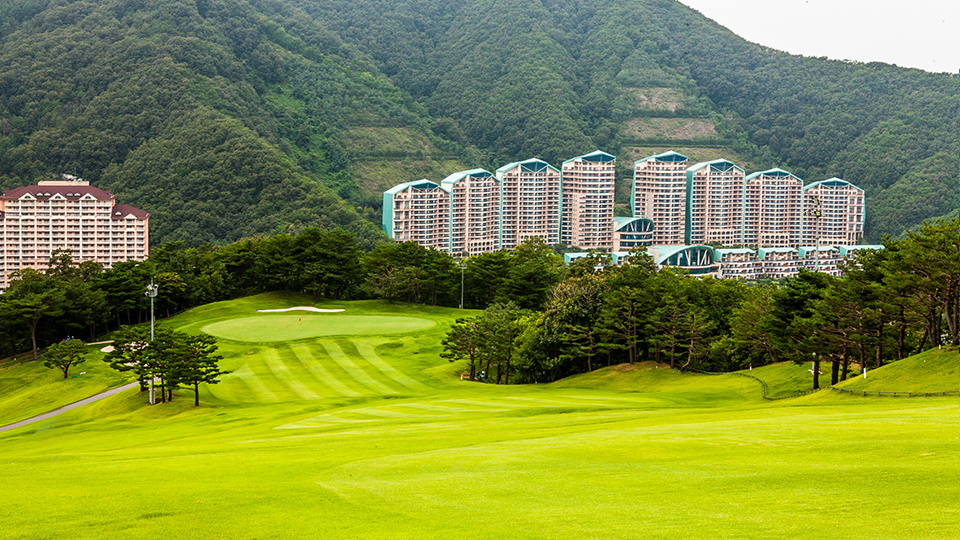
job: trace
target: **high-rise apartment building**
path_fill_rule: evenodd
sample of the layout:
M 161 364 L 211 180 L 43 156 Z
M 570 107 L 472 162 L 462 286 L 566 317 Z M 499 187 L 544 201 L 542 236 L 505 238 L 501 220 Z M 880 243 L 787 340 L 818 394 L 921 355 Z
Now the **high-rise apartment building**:
M 686 244 L 703 244 L 718 242 L 724 245 L 743 244 L 744 170 L 730 161 L 723 159 L 696 164 L 686 169 L 687 217 Z
M 851 245 L 863 239 L 864 195 L 860 187 L 836 178 L 803 186 L 802 180 L 786 170 L 772 169 L 745 176 L 743 169 L 727 159 L 719 159 L 687 166 L 687 157 L 672 151 L 635 161 L 631 199 L 633 217 L 614 218 L 615 156 L 599 151 L 565 161 L 559 170 L 538 158 L 512 163 L 498 169 L 495 176 L 482 168 L 454 173 L 439 184 L 426 180 L 401 184 L 384 192 L 383 230 L 397 241 L 414 241 L 458 256 L 513 249 L 529 237 L 539 237 L 549 244 L 564 243 L 588 250 L 625 251 L 641 246 L 699 246 L 714 244 L 764 247 L 771 257 L 780 256 L 779 248 L 813 249 L 819 236 L 821 246 Z M 729 250 L 725 255 L 734 258 L 746 255 Z
M 862 239 L 864 216 L 864 191 L 849 182 L 836 178 L 831 179 L 812 183 L 802 188 L 802 242 L 807 245 L 815 245 L 818 237 L 820 245 L 855 245 Z
M 57 250 L 70 250 L 74 262 L 95 261 L 107 268 L 118 262 L 130 260 L 146 260 L 149 250 L 149 213 L 130 206 L 117 204 L 113 193 L 90 186 L 88 182 L 65 175 L 63 180 L 41 181 L 37 184 L 4 191 L 0 199 L 0 291 L 8 287 L 11 272 L 22 268 L 46 269 L 52 254 Z
M 449 232 L 449 252 L 455 255 L 465 254 L 472 255 L 500 250 L 500 211 L 501 205 L 499 180 L 491 173 L 482 169 L 473 169 L 452 174 L 441 182 L 441 187 L 450 195 Z
M 780 169 L 772 169 L 752 174 L 746 178 L 746 193 L 744 219 L 744 244 L 765 247 L 783 247 L 798 246 L 801 241 L 800 219 L 802 210 L 801 205 L 802 180 L 791 173 Z
M 686 237 L 687 193 L 687 156 L 671 151 L 643 159 L 635 162 L 631 206 L 634 217 L 648 218 L 656 224 L 653 230 L 653 242 L 658 245 L 684 244 Z
M 615 156 L 599 151 L 564 161 L 561 168 L 561 185 L 562 197 L 560 241 L 569 245 L 589 249 L 609 250 L 613 247 Z
M 561 175 L 558 169 L 541 160 L 532 159 L 525 161 L 511 163 L 496 170 L 496 176 L 500 183 L 502 212 L 501 219 L 501 248 L 511 250 L 530 237 L 540 237 L 548 244 L 555 244 L 559 242 L 560 227 Z
M 439 184 L 423 179 L 418 181 L 401 184 L 384 192 L 383 217 L 384 231 L 398 242 L 412 241 L 424 246 L 434 247 L 443 251 L 449 251 L 449 242 L 450 196 Z

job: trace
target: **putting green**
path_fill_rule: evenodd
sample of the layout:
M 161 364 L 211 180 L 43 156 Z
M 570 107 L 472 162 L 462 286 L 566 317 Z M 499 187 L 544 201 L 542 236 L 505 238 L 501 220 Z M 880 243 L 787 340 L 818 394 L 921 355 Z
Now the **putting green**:
M 202 327 L 202 331 L 215 336 L 236 341 L 263 342 L 289 341 L 322 336 L 343 335 L 377 335 L 403 333 L 426 329 L 435 326 L 435 321 L 421 318 L 390 316 L 372 316 L 330 315 L 305 312 L 293 314 L 274 314 L 232 319 L 218 322 Z

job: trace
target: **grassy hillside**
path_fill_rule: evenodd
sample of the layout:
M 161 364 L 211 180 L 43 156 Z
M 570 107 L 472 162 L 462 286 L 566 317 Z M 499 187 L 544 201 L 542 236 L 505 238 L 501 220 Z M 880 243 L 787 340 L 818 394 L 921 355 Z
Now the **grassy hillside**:
M 866 377 L 858 374 L 847 381 L 838 385 L 838 387 L 859 391 L 910 392 L 960 392 L 960 351 L 955 347 L 947 347 L 940 350 L 932 349 L 922 353 L 868 372 Z
M 756 537 L 773 538 L 928 538 L 949 536 L 954 529 L 960 470 L 956 462 L 956 398 L 854 399 L 829 392 L 771 403 L 760 400 L 760 384 L 743 377 L 682 374 L 647 364 L 614 367 L 549 385 L 495 386 L 459 380 L 460 367 L 439 357 L 439 337 L 462 310 L 370 302 L 322 303 L 319 307 L 346 311 L 265 313 L 257 311 L 311 305 L 310 298 L 270 294 L 200 307 L 164 322 L 190 333 L 228 323 L 247 324 L 245 333 L 220 341 L 230 375 L 203 390 L 201 408 L 180 394 L 174 402 L 147 408 L 143 394 L 128 392 L 0 436 L 4 463 L 0 491 L 17 494 L 0 507 L 0 538 L 207 537 L 242 538 L 678 538 Z M 30 366 L 0 372 L 4 395 L 23 383 Z M 791 379 L 786 365 L 753 370 L 774 382 Z M 76 382 L 41 379 L 28 385 L 47 394 Z M 401 334 L 394 318 L 422 319 L 434 324 Z M 4 418 L 31 396 L 20 392 L 20 399 L 0 402 Z M 276 342 L 277 331 L 303 330 L 301 338 Z M 955 381 L 949 361 L 935 358 Z M 927 356 L 918 361 L 932 367 L 934 358 Z

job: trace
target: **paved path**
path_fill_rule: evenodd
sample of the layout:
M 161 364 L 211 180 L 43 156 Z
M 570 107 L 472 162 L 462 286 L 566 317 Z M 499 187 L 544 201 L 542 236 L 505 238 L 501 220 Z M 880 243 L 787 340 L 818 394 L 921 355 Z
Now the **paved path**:
M 109 390 L 54 410 L 28 419 L 4 426 L 0 427 L 0 433 L 11 430 L 36 422 L 59 415 L 65 412 L 119 393 L 132 388 L 139 387 L 139 382 L 133 382 L 120 387 Z

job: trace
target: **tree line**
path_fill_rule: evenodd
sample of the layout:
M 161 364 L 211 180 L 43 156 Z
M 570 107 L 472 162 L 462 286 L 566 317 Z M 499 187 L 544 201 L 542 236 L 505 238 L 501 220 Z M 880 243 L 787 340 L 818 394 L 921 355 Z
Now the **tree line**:
M 551 287 L 542 310 L 523 309 L 513 304 L 495 303 L 478 316 L 457 320 L 444 340 L 444 358 L 466 361 L 465 377 L 490 382 L 544 382 L 622 362 L 655 361 L 671 368 L 728 371 L 784 361 L 811 362 L 812 388 L 819 388 L 821 369 L 829 365 L 830 385 L 846 379 L 854 366 L 875 368 L 933 347 L 960 345 L 958 326 L 960 294 L 960 224 L 956 219 L 927 223 L 901 240 L 887 239 L 885 250 L 867 250 L 844 263 L 842 277 L 802 270 L 797 277 L 766 285 L 732 280 L 694 279 L 668 268 L 657 270 L 646 257 L 631 257 L 625 265 L 597 267 L 599 256 L 572 264 L 563 280 Z
M 450 255 L 412 243 L 384 244 L 364 253 L 361 242 L 352 233 L 339 229 L 328 231 L 311 227 L 296 235 L 283 234 L 248 238 L 223 246 L 185 247 L 183 242 L 169 242 L 153 250 L 148 260 L 119 262 L 108 269 L 93 261 L 74 262 L 70 250 L 55 251 L 44 271 L 26 268 L 11 272 L 9 287 L 0 297 L 0 355 L 7 356 L 29 350 L 39 359 L 39 349 L 72 335 L 90 342 L 106 332 L 148 321 L 150 303 L 144 292 L 151 282 L 159 286 L 154 308 L 158 317 L 166 317 L 198 305 L 271 291 L 312 294 L 315 298 L 348 299 L 372 298 L 446 306 L 485 307 L 495 301 L 512 301 L 531 309 L 542 305 L 551 286 L 559 281 L 564 270 L 561 257 L 541 241 L 529 241 L 515 251 L 484 254 L 459 263 Z
M 877 367 L 931 347 L 958 343 L 960 288 L 960 224 L 954 219 L 929 222 L 898 240 L 887 238 L 884 250 L 867 250 L 845 264 L 842 278 L 811 272 L 774 283 L 692 278 L 673 268 L 658 269 L 640 252 L 618 267 L 600 252 L 565 265 L 555 250 L 537 238 L 528 239 L 515 249 L 461 258 L 409 242 L 384 244 L 365 252 L 351 232 L 310 228 L 299 234 L 249 238 L 224 246 L 185 247 L 178 241 L 156 248 L 147 261 L 127 261 L 106 269 L 91 261 L 74 263 L 68 252 L 56 252 L 45 271 L 25 269 L 14 272 L 8 290 L 0 296 L 0 352 L 5 356 L 42 347 L 70 336 L 95 336 L 149 320 L 149 302 L 144 289 L 152 282 L 159 286 L 154 308 L 161 318 L 198 305 L 270 291 L 311 294 L 318 299 L 370 299 L 484 310 L 481 314 L 456 321 L 445 341 L 446 357 L 467 360 L 466 377 L 502 383 L 550 381 L 617 363 L 654 360 L 674 368 L 725 371 L 789 360 L 831 366 L 831 383 L 847 377 L 853 364 Z

